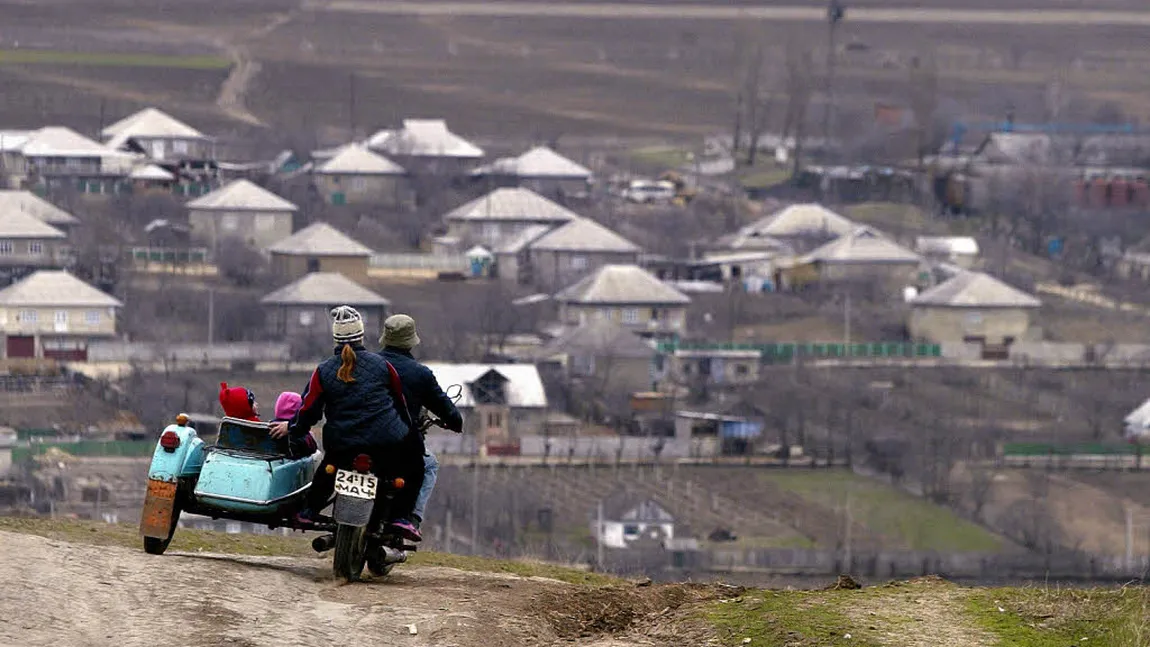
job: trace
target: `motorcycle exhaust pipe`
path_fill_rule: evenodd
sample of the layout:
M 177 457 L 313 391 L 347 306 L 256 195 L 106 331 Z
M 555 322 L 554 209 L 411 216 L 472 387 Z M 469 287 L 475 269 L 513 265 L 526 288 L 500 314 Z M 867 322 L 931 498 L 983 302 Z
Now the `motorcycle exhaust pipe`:
M 381 547 L 382 561 L 386 564 L 393 564 L 402 563 L 406 561 L 408 557 L 407 551 L 405 551 L 385 546 Z
M 315 551 L 320 553 L 328 551 L 334 548 L 335 542 L 335 535 L 329 533 L 316 537 L 312 542 L 312 547 Z

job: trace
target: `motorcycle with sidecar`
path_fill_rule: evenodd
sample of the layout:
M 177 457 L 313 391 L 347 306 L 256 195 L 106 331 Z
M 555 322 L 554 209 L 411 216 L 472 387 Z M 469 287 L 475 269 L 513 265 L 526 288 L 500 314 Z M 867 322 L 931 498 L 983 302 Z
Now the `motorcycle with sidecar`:
M 403 478 L 375 475 L 369 455 L 361 454 L 351 457 L 347 464 L 327 466 L 336 479 L 332 515 L 303 525 L 293 517 L 302 509 L 320 459 L 319 453 L 300 458 L 292 453 L 288 440 L 269 437 L 269 424 L 227 417 L 221 419 L 216 443 L 206 444 L 183 413 L 161 433 L 152 457 L 140 526 L 145 552 L 160 555 L 169 547 L 182 513 L 264 524 L 273 529 L 283 527 L 324 533 L 312 540 L 312 546 L 318 553 L 333 550 L 333 571 L 337 576 L 352 581 L 360 579 L 365 565 L 373 575 L 384 576 L 418 547 L 377 521 L 386 518 L 393 497 L 405 486 Z

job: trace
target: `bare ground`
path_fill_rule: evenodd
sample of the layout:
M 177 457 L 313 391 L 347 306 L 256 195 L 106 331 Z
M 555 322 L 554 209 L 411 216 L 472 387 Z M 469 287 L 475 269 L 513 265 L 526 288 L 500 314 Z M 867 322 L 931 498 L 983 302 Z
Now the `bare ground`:
M 65 647 L 109 644 L 186 647 L 338 644 L 353 635 L 369 637 L 365 645 L 499 647 L 560 642 L 605 646 L 616 640 L 628 645 L 673 644 L 692 623 L 669 622 L 694 604 L 715 596 L 704 587 L 650 587 L 637 594 L 631 585 L 592 590 L 543 578 L 469 572 L 439 567 L 400 567 L 387 579 L 347 585 L 330 576 L 330 562 L 322 558 L 244 556 L 172 552 L 160 558 L 129 548 L 80 545 L 31 535 L 0 532 L 7 556 L 0 563 L 0 618 L 0 644 Z

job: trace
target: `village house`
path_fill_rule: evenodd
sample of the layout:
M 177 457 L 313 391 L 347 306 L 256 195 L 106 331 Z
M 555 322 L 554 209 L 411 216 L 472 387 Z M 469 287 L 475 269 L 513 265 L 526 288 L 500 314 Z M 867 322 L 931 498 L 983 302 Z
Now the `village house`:
M 766 420 L 765 412 L 741 398 L 735 398 L 711 404 L 681 409 L 675 412 L 675 437 L 678 441 L 690 443 L 692 456 L 741 455 L 760 453 L 772 453 L 779 450 L 779 443 L 763 438 Z
M 522 284 L 530 284 L 547 290 L 570 284 L 602 266 L 613 264 L 637 264 L 642 249 L 613 231 L 588 218 L 578 217 L 553 228 L 542 226 L 528 228 L 511 244 L 499 250 L 497 255 L 500 277 Z
M 592 534 L 605 548 L 626 549 L 638 542 L 653 544 L 661 544 L 675 539 L 676 523 L 675 517 L 665 508 L 653 500 L 647 499 L 637 502 L 629 498 L 613 499 L 604 504 L 602 526 L 598 528 L 599 522 L 596 518 L 591 524 Z
M 555 295 L 554 299 L 559 305 L 560 322 L 565 325 L 583 325 L 597 319 L 612 321 L 643 336 L 660 337 L 684 335 L 686 324 L 686 311 L 691 299 L 678 290 L 664 283 L 648 272 L 634 265 L 606 265 Z
M 465 247 L 478 243 L 492 249 L 497 249 L 521 234 L 530 227 L 540 225 L 552 227 L 579 218 L 578 214 L 527 189 L 518 187 L 497 189 L 481 197 L 454 209 L 443 217 L 449 229 L 447 235 Z
M 275 194 L 245 179 L 239 179 L 187 203 L 189 214 L 188 222 L 194 238 L 206 242 L 215 251 L 223 240 L 230 238 L 237 239 L 255 248 L 264 249 L 292 234 L 294 214 L 299 210 L 297 206 Z
M 929 261 L 939 263 L 948 263 L 970 270 L 978 259 L 980 251 L 977 241 L 972 237 L 959 236 L 957 237 L 920 237 L 916 239 L 915 251 Z
M 298 278 L 312 272 L 335 272 L 361 284 L 366 281 L 372 250 L 352 239 L 327 223 L 317 222 L 268 247 L 273 275 L 288 280 Z
M 979 272 L 965 271 L 920 294 L 910 301 L 912 309 L 908 326 L 910 337 L 934 343 L 955 342 L 969 342 L 992 346 L 1007 346 L 1016 341 L 1035 338 L 1040 333 L 1032 327 L 1032 318 L 1041 304 L 1040 300 L 1008 285 L 989 275 Z
M 14 137 L 15 144 L 5 143 L 1 148 L 4 157 L 2 167 L 9 179 L 8 186 L 12 188 L 42 187 L 49 191 L 69 189 L 86 194 L 117 194 L 124 190 L 124 179 L 141 157 L 137 155 L 112 149 L 85 137 L 68 128 L 53 126 L 27 132 L 22 139 Z
M 171 195 L 177 183 L 176 175 L 155 164 L 147 164 L 135 167 L 128 175 L 128 181 L 133 195 Z
M 26 190 L 0 190 L 0 218 L 12 213 L 18 212 L 30 215 L 70 236 L 73 229 L 80 221 L 73 215 L 31 192 Z
M 592 172 L 587 168 L 563 156 L 546 146 L 538 146 L 516 157 L 501 158 L 489 165 L 475 170 L 472 177 L 485 179 L 497 186 L 504 187 L 519 186 L 528 188 L 540 194 L 561 199 L 568 196 L 574 197 L 587 194 L 592 178 Z
M 149 106 L 104 128 L 101 134 L 108 148 L 142 154 L 154 162 L 174 166 L 181 165 L 202 166 L 215 158 L 215 140 L 162 111 Z
M 566 328 L 537 352 L 538 361 L 559 362 L 567 379 L 579 382 L 585 387 L 584 391 L 596 394 L 608 404 L 629 402 L 631 394 L 652 389 L 652 365 L 655 355 L 655 347 L 649 342 L 642 339 L 632 331 L 616 323 L 605 320 L 595 320 L 583 325 Z
M 94 340 L 113 338 L 117 333 L 117 310 L 123 306 L 120 301 L 64 271 L 41 270 L 0 291 L 0 333 L 4 338 L 4 356 L 8 358 L 46 358 L 86 362 L 89 343 Z
M 451 175 L 462 175 L 484 157 L 484 150 L 449 130 L 445 121 L 440 119 L 405 119 L 401 128 L 378 131 L 367 140 L 367 145 L 371 150 L 385 155 L 401 164 L 410 171 L 441 173 Z
M 816 271 L 819 281 L 828 282 L 860 280 L 877 281 L 881 284 L 903 286 L 912 285 L 917 281 L 923 259 L 917 254 L 899 245 L 872 228 L 863 226 L 820 247 L 799 259 L 799 266 L 810 266 Z
M 710 347 L 706 345 L 682 347 L 673 346 L 661 349 L 653 360 L 653 372 L 663 388 L 686 387 L 696 388 L 714 386 L 737 386 L 755 383 L 759 379 L 762 354 L 759 350 L 727 348 L 717 345 Z
M 714 246 L 718 250 L 747 251 L 771 251 L 782 254 L 794 250 L 800 252 L 808 251 L 829 241 L 852 232 L 859 225 L 815 202 L 787 206 L 748 225 L 733 233 L 719 238 Z
M 66 264 L 68 251 L 66 234 L 58 229 L 26 213 L 19 211 L 5 212 L 0 206 L 0 286 L 5 286 L 40 269 L 61 269 Z
M 369 340 L 373 341 L 387 316 L 390 301 L 337 272 L 317 271 L 305 275 L 291 283 L 268 294 L 261 299 L 268 335 L 272 338 L 301 342 L 299 346 L 306 347 L 331 345 L 330 310 L 339 305 L 350 305 L 360 311 Z
M 456 404 L 464 417 L 465 435 L 477 438 L 480 445 L 489 453 L 519 453 L 519 437 L 542 435 L 547 425 L 548 415 L 548 401 L 538 369 L 534 364 L 459 364 L 427 362 L 426 366 L 432 371 L 442 388 L 449 389 L 453 384 L 462 387 L 461 398 Z
M 313 171 L 313 181 L 317 189 L 327 202 L 335 205 L 354 204 L 371 204 L 397 207 L 406 201 L 405 171 L 401 166 L 359 144 L 351 144 L 343 147 L 329 159 L 318 164 Z

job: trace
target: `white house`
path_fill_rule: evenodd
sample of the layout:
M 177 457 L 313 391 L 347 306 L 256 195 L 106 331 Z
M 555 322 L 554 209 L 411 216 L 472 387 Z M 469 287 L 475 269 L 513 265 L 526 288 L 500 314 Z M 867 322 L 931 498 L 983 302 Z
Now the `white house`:
M 1141 443 L 1150 442 L 1150 399 L 1148 399 L 1124 418 L 1125 436 L 1129 441 Z
M 674 516 L 667 510 L 653 500 L 648 499 L 635 504 L 633 503 L 612 509 L 610 505 L 604 511 L 604 519 L 601 527 L 597 528 L 598 520 L 592 520 L 592 534 L 607 548 L 625 549 L 638 540 L 648 540 L 663 543 L 674 539 L 676 522 Z
M 477 435 L 483 445 L 513 445 L 519 436 L 541 435 L 546 424 L 548 401 L 541 377 L 536 366 L 532 364 L 459 364 L 428 362 L 427 366 L 445 390 L 456 384 L 462 388 L 461 398 L 456 404 L 465 417 L 465 433 Z

